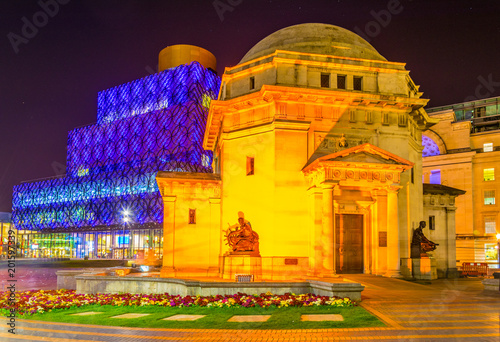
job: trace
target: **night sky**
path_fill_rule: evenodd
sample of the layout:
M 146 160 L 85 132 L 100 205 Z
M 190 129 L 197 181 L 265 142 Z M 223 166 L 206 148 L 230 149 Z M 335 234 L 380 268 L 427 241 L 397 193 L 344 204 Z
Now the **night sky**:
M 146 76 L 156 70 L 158 52 L 165 47 L 174 44 L 193 44 L 208 49 L 217 57 L 219 76 L 226 66 L 234 66 L 254 44 L 275 31 L 294 24 L 313 22 L 332 24 L 363 34 L 376 49 L 390 61 L 405 62 L 412 78 L 430 102 L 429 107 L 462 102 L 467 99 L 500 96 L 500 1 L 424 1 L 412 0 L 368 1 L 326 1 L 186 0 L 87 1 L 69 0 L 43 0 L 39 1 L 1 0 L 0 8 L 0 211 L 11 211 L 12 187 L 22 181 L 56 176 L 64 173 L 67 134 L 71 129 L 96 122 L 97 93 L 102 90 Z

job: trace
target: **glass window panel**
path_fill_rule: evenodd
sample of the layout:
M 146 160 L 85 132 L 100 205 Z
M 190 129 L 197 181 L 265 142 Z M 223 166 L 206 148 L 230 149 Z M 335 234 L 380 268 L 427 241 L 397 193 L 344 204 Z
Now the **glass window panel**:
M 489 168 L 487 169 L 483 169 L 483 177 L 484 181 L 491 181 L 495 180 L 495 169 L 493 168 Z
M 498 113 L 496 105 L 491 105 L 493 106 L 486 106 L 486 115 L 488 116 L 492 115 L 496 115 Z
M 493 145 L 493 143 L 484 143 L 483 146 L 483 152 L 492 152 L 494 150 Z
M 337 75 L 337 88 L 340 89 L 346 89 L 346 76 L 344 75 Z
M 485 251 L 485 259 L 488 260 L 498 260 L 498 255 L 497 245 L 495 244 L 486 244 L 484 245 Z
M 496 232 L 496 221 L 494 216 L 486 216 L 484 217 L 485 229 L 485 233 L 488 234 L 495 234 Z
M 441 174 L 440 170 L 432 170 L 430 176 L 430 184 L 441 184 Z
M 494 205 L 495 203 L 495 190 L 485 190 L 484 193 L 484 204 L 487 205 Z
M 354 76 L 353 79 L 353 89 L 356 90 L 361 91 L 362 89 L 362 77 Z

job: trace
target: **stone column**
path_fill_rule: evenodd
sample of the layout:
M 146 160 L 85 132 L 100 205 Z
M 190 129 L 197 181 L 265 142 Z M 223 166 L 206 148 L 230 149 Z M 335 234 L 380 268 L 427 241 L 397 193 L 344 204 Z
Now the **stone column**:
M 219 263 L 219 258 L 222 254 L 223 236 L 221 229 L 220 207 L 221 199 L 219 198 L 209 198 L 210 208 L 210 221 L 209 244 L 209 268 L 208 272 L 210 276 L 218 276 L 220 264 Z
M 323 257 L 323 276 L 327 277 L 331 276 L 335 276 L 336 272 L 335 267 L 335 240 L 334 217 L 333 194 L 334 184 L 322 184 L 323 192 L 323 211 L 322 215 Z
M 385 276 L 390 277 L 402 277 L 400 271 L 400 255 L 398 215 L 398 193 L 399 187 L 391 187 L 387 189 L 387 261 L 387 271 Z
M 176 196 L 163 196 L 164 210 L 163 235 L 164 236 L 163 243 L 163 266 L 160 273 L 160 277 L 175 277 L 175 208 Z
M 378 256 L 379 248 L 379 239 L 378 241 L 379 233 L 379 226 L 378 219 L 379 211 L 378 213 L 379 208 L 378 201 L 379 201 L 378 194 L 378 190 L 372 190 L 371 195 L 375 203 L 370 207 L 371 227 L 371 239 L 372 243 L 371 254 L 371 274 L 379 274 L 379 260 Z

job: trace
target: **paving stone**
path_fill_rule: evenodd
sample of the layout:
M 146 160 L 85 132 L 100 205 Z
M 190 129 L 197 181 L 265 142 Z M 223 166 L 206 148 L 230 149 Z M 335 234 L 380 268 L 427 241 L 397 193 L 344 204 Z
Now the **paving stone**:
M 180 315 L 176 315 L 172 316 L 162 319 L 163 320 L 185 321 L 193 321 L 204 317 L 207 315 L 184 315 L 178 314 Z
M 124 318 L 129 319 L 138 318 L 150 315 L 151 314 L 144 314 L 130 313 L 126 313 L 128 314 L 124 314 L 116 316 L 110 317 L 113 318 Z
M 338 314 L 311 314 L 309 315 L 301 315 L 301 320 L 304 321 L 344 321 L 342 315 Z
M 235 315 L 228 320 L 228 322 L 264 322 L 268 320 L 271 316 L 272 315 Z
M 69 314 L 72 316 L 80 316 L 95 315 L 100 314 L 103 312 L 99 312 L 89 311 L 90 312 L 85 312 L 74 314 Z

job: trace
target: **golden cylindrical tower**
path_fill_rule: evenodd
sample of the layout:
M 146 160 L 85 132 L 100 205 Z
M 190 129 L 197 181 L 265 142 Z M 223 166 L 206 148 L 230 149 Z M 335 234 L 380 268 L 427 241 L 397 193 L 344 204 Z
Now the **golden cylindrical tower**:
M 206 68 L 216 71 L 216 57 L 210 52 L 203 48 L 191 45 L 180 44 L 169 46 L 160 51 L 159 56 L 158 72 L 181 65 L 196 61 Z

